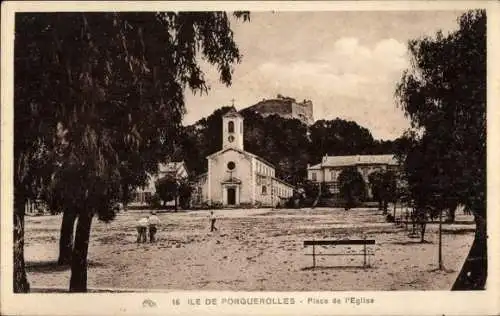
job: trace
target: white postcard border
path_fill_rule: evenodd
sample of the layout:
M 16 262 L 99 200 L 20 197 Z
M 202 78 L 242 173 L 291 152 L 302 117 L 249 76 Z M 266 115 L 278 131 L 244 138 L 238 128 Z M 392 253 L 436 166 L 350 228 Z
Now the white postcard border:
M 498 164 L 499 160 L 500 108 L 497 104 L 500 99 L 499 61 L 500 51 L 500 9 L 499 3 L 494 1 L 348 1 L 333 2 L 313 1 L 289 2 L 283 1 L 255 2 L 236 1 L 204 2 L 116 2 L 3 2 L 1 19 L 2 33 L 1 147 L 1 281 L 1 314 L 52 315 L 87 315 L 91 314 L 132 315 L 144 314 L 153 315 L 178 315 L 182 314 L 227 315 L 249 314 L 266 315 L 340 314 L 345 315 L 420 315 L 436 314 L 477 315 L 499 314 L 500 310 L 499 279 L 499 231 L 495 224 L 500 222 L 499 205 L 500 174 Z M 125 294 L 12 294 L 12 251 L 13 159 L 13 66 L 14 12 L 54 11 L 106 11 L 110 10 L 129 11 L 190 10 L 313 11 L 323 10 L 343 11 L 454 10 L 462 10 L 471 8 L 487 8 L 488 38 L 488 106 L 487 110 L 488 126 L 488 157 L 487 161 L 488 171 L 487 185 L 488 195 L 488 232 L 489 276 L 486 291 L 470 292 L 427 291 L 361 292 L 240 292 L 172 291 Z M 254 305 L 221 305 L 223 298 L 264 298 L 267 303 Z M 311 297 L 344 300 L 339 304 L 298 304 Z M 374 303 L 356 305 L 345 302 L 349 297 L 374 299 Z M 187 299 L 201 299 L 201 306 L 187 305 Z M 283 304 L 285 298 L 293 298 L 296 304 Z M 143 307 L 144 300 L 150 300 L 155 307 Z M 217 306 L 204 304 L 215 298 Z M 180 305 L 173 304 L 174 299 L 180 299 Z

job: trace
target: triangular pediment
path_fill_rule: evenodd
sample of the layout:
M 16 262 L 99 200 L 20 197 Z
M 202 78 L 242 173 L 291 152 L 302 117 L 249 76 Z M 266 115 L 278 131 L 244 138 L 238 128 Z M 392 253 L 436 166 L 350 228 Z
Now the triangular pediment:
M 236 148 L 228 147 L 207 156 L 208 159 L 213 158 L 222 154 L 228 151 L 234 151 L 239 153 L 245 156 L 250 157 L 256 156 L 250 153 Z

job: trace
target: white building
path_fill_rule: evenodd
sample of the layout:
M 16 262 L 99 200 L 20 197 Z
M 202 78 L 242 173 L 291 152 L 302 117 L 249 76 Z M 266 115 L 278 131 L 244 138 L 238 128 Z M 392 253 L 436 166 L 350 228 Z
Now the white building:
M 182 180 L 188 178 L 188 173 L 186 165 L 184 161 L 178 162 L 159 163 L 158 168 L 158 173 L 153 175 L 148 173 L 148 180 L 145 186 L 137 188 L 135 194 L 134 201 L 142 204 L 147 203 L 148 199 L 149 198 L 156 193 L 156 187 L 155 185 L 156 181 L 168 175 L 177 180 Z
M 222 149 L 206 157 L 208 165 L 208 171 L 198 177 L 193 196 L 193 204 L 198 205 L 204 205 L 225 207 L 244 206 L 275 206 L 293 195 L 293 186 L 275 177 L 275 167 L 264 159 L 244 150 L 243 143 L 244 128 L 242 116 L 233 108 L 222 117 L 222 132 L 223 136 Z
M 338 181 L 338 177 L 341 172 L 348 167 L 355 167 L 362 176 L 366 184 L 369 183 L 368 179 L 370 174 L 376 171 L 386 171 L 384 170 L 398 171 L 399 164 L 393 155 L 352 155 L 350 156 L 324 156 L 320 163 L 312 166 L 308 165 L 307 170 L 307 177 L 309 181 L 320 183 L 325 183 L 330 192 L 335 194 L 339 192 Z M 367 184 L 368 192 L 368 196 L 372 196 L 369 186 Z

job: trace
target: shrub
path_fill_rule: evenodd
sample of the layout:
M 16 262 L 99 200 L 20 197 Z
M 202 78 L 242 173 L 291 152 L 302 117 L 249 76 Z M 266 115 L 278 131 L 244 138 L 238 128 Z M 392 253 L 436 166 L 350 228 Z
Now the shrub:
M 161 200 L 158 194 L 155 193 L 155 194 L 148 196 L 147 195 L 146 202 L 150 207 L 155 208 L 159 208 L 161 205 Z

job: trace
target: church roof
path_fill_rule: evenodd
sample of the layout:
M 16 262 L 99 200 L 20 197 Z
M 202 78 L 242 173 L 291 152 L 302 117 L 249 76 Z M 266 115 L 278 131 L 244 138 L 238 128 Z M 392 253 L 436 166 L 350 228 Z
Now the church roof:
M 272 167 L 272 168 L 276 168 L 275 167 L 274 165 L 263 158 L 261 157 L 246 151 L 231 147 L 228 147 L 216 152 L 211 154 L 206 157 L 207 159 L 212 158 L 221 154 L 227 151 L 232 150 L 238 152 L 242 154 L 250 157 L 255 158 L 268 165 Z
M 319 169 L 323 167 L 341 167 L 357 165 L 364 164 L 379 164 L 394 165 L 398 165 L 398 163 L 394 156 L 395 155 L 351 155 L 347 156 L 325 156 L 320 164 L 314 165 L 308 168 L 310 170 L 315 169 Z
M 286 182 L 285 181 L 275 177 L 273 177 L 273 180 L 281 183 L 291 188 L 295 189 L 295 186 L 292 185 Z
M 225 114 L 224 113 L 223 117 L 237 117 L 242 118 L 244 117 L 240 114 L 238 112 L 233 105 L 230 110 Z

